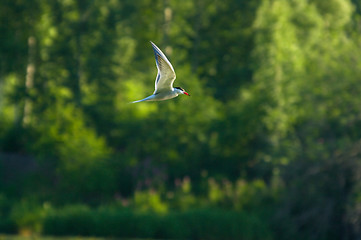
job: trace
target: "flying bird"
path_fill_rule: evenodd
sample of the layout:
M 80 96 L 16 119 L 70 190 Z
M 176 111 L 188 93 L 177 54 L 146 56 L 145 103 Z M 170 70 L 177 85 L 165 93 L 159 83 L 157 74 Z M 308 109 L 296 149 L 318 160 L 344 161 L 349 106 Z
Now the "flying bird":
M 158 71 L 155 82 L 155 90 L 153 94 L 141 100 L 134 101 L 131 103 L 135 103 L 145 101 L 161 101 L 166 100 L 177 97 L 178 95 L 183 94 L 190 96 L 183 88 L 179 87 L 173 87 L 173 84 L 176 78 L 176 75 L 173 67 L 163 52 L 152 42 L 151 42 L 154 52 L 155 56 L 156 64 Z

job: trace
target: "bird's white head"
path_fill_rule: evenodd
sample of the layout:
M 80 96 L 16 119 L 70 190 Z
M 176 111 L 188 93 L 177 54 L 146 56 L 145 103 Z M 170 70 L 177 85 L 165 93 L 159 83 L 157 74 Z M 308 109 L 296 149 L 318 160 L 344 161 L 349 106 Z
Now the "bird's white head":
M 176 91 L 180 94 L 184 94 L 188 96 L 190 96 L 190 94 L 186 92 L 183 88 L 179 87 L 174 87 L 175 91 Z

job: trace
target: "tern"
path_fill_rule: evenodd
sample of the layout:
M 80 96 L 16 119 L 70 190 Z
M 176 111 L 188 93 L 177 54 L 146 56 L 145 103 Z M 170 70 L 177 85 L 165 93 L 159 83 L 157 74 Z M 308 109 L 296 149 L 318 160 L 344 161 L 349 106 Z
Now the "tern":
M 134 101 L 131 103 L 135 103 L 145 101 L 161 101 L 171 99 L 176 97 L 181 94 L 186 94 L 184 95 L 191 96 L 183 88 L 179 87 L 173 87 L 173 84 L 176 78 L 176 75 L 172 65 L 165 55 L 154 43 L 150 41 L 152 45 L 154 52 L 155 56 L 156 64 L 158 71 L 155 82 L 155 90 L 153 94 L 145 98 L 140 100 Z

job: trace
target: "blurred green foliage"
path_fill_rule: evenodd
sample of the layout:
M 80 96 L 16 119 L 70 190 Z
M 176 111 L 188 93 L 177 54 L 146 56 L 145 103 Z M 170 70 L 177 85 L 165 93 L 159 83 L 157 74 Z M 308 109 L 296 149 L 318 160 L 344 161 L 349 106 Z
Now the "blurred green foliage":
M 75 235 L 125 237 L 211 239 L 359 239 L 361 235 L 361 184 L 361 79 L 361 0 L 234 0 L 214 1 L 204 0 L 120 1 L 82 0 L 52 1 L 2 0 L 0 7 L 0 232 L 11 233 L 25 231 L 58 235 Z M 192 96 L 156 103 L 127 104 L 152 92 L 156 71 L 153 54 L 149 41 L 155 42 L 171 60 L 177 74 L 175 85 L 184 87 Z
M 102 209 L 92 210 L 80 207 L 63 209 L 45 219 L 44 232 L 45 234 L 62 236 L 70 233 L 74 235 L 89 236 L 102 236 L 111 237 L 134 238 L 177 239 L 271 239 L 271 234 L 269 229 L 265 227 L 261 220 L 251 214 L 242 213 L 223 210 L 202 209 L 186 211 L 181 213 L 175 213 L 171 212 L 165 215 L 141 213 L 137 214 L 131 211 L 118 209 Z

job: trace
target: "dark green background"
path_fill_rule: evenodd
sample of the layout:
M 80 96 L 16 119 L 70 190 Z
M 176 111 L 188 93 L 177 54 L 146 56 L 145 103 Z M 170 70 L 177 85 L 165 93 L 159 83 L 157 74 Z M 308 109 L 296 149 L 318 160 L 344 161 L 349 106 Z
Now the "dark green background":
M 361 165 L 361 0 L 181 0 L 108 0 L 56 0 L 52 1 L 2 0 L 0 4 L 0 232 L 14 233 L 27 231 L 42 234 L 136 237 L 208 239 L 251 239 L 359 239 L 361 235 Z M 158 45 L 169 58 L 177 74 L 175 85 L 182 87 L 193 96 L 182 96 L 165 102 L 128 103 L 145 97 L 153 93 L 156 70 L 153 52 L 149 40 Z

